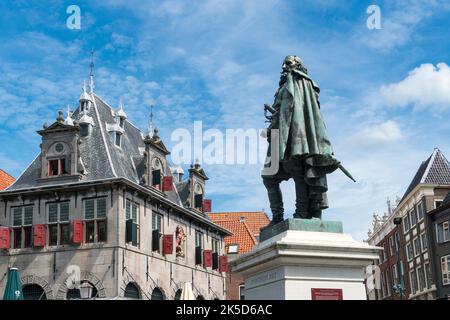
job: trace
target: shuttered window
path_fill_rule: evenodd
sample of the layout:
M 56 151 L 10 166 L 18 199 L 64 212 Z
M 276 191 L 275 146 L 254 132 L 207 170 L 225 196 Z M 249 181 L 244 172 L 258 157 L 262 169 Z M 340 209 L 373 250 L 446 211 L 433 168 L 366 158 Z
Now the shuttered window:
M 33 207 L 31 206 L 29 206 L 24 208 L 24 225 L 32 225 L 33 221 Z
M 99 197 L 101 198 L 84 199 L 84 213 L 85 223 L 84 221 L 85 229 L 85 243 L 106 242 L 107 236 L 107 197 Z
M 12 208 L 13 243 L 13 248 L 17 248 L 17 249 L 30 247 L 32 242 L 31 233 L 31 227 L 33 223 L 33 206 L 22 206 Z
M 69 220 L 70 202 L 68 201 L 63 201 L 65 202 L 49 203 L 48 206 L 48 223 L 68 222 Z
M 137 223 L 137 216 L 138 204 L 132 201 L 127 199 L 126 202 L 126 220 L 132 219 L 134 223 Z
M 51 223 L 56 223 L 58 220 L 58 204 L 56 203 L 50 203 L 48 206 L 48 222 Z
M 94 219 L 95 215 L 95 204 L 94 199 L 88 199 L 86 200 L 85 201 L 85 219 Z
M 106 198 L 99 198 L 101 199 L 97 199 L 97 218 L 101 218 L 106 217 Z
M 62 222 L 69 221 L 69 202 L 65 202 L 60 204 L 60 219 L 58 219 Z
M 22 224 L 22 208 L 20 207 L 16 208 L 13 208 L 13 226 L 21 226 Z

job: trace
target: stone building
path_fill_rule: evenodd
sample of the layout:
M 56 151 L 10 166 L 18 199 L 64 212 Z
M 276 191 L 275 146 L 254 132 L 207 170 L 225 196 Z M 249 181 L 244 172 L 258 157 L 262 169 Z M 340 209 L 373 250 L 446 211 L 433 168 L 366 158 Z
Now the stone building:
M 436 295 L 438 299 L 450 299 L 450 192 L 449 192 L 441 205 L 437 208 L 427 213 L 428 214 L 430 222 L 429 226 L 430 250 L 433 254 L 434 262 L 434 269 L 436 289 Z
M 450 190 L 450 164 L 439 149 L 435 149 L 431 155 L 421 163 L 417 172 L 396 207 L 389 216 L 381 221 L 376 217 L 373 230 L 369 231 L 368 243 L 384 247 L 384 254 L 377 263 L 380 267 L 382 285 L 377 294 L 377 299 L 394 299 L 399 297 L 392 294 L 392 289 L 402 276 L 405 284 L 405 299 L 436 299 L 436 268 L 433 253 L 429 246 L 430 240 L 430 221 L 429 212 L 439 207 Z M 396 253 L 396 245 L 398 237 L 400 237 L 400 253 L 401 257 L 400 274 L 394 263 L 395 259 L 389 258 Z M 395 217 L 401 219 L 401 224 L 396 227 L 392 224 Z M 389 263 L 383 264 L 388 259 Z
M 260 229 L 267 226 L 270 222 L 270 220 L 264 211 L 260 211 L 256 212 L 224 212 L 210 213 L 209 215 L 212 221 L 234 233 L 230 236 L 225 237 L 225 251 L 227 254 L 229 262 L 233 261 L 240 255 L 251 251 L 255 245 L 259 242 Z M 227 276 L 228 276 L 226 284 L 227 292 L 227 300 L 245 300 L 245 289 L 243 277 L 236 274 L 230 271 Z
M 42 138 L 41 151 L 13 185 L 0 193 L 0 293 L 5 289 L 7 268 L 17 267 L 21 275 L 24 293 L 26 299 L 68 299 L 80 297 L 79 284 L 92 286 L 92 297 L 97 298 L 179 299 L 183 282 L 192 282 L 194 294 L 200 299 L 224 299 L 227 265 L 223 238 L 231 233 L 212 222 L 206 213 L 211 210 L 211 202 L 205 198 L 205 183 L 208 178 L 199 164 L 191 165 L 188 177 L 183 180 L 183 170 L 178 169 L 172 174 L 167 157 L 170 153 L 158 135 L 157 129 L 145 135 L 129 121 L 121 103 L 115 109 L 93 92 L 94 84 L 93 69 L 91 65 L 90 91 L 84 85 L 76 110 L 64 117 L 61 110 L 53 124 L 44 126 L 38 133 Z

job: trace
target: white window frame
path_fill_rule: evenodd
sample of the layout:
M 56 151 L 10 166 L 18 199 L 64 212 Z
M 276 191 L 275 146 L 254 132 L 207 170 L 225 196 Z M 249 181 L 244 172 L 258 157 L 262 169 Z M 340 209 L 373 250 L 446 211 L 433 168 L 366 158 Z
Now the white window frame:
M 414 256 L 414 251 L 413 244 L 412 242 L 408 242 L 406 245 L 406 249 L 407 259 L 409 261 L 413 260 Z M 409 248 L 410 246 L 412 250 L 410 252 Z
M 105 241 L 98 241 L 98 228 L 99 222 L 106 222 L 106 233 L 108 232 L 108 225 L 107 221 L 108 215 L 108 196 L 100 196 L 93 198 L 87 198 L 83 199 L 83 227 L 84 231 L 83 240 L 84 243 L 102 243 Z M 87 242 L 86 240 L 88 231 L 87 228 L 87 222 L 94 222 L 94 242 Z M 94 201 L 94 214 L 92 218 L 86 217 L 86 201 Z M 105 201 L 105 216 L 101 217 L 98 216 L 98 201 L 102 199 L 106 200 Z M 107 233 L 106 235 L 106 240 L 108 240 Z
M 445 255 L 447 256 L 442 256 L 440 260 L 441 264 L 441 271 L 442 279 L 442 283 L 444 286 L 449 285 L 450 285 L 450 255 Z
M 421 201 L 417 204 L 416 208 L 417 212 L 417 221 L 420 222 L 424 219 L 425 215 L 425 209 L 423 201 Z M 420 217 L 420 212 L 419 207 L 423 208 L 422 209 L 421 211 L 422 213 L 422 217 Z
M 431 288 L 432 282 L 431 266 L 429 262 L 426 262 L 424 265 L 424 269 L 426 285 L 426 288 L 429 289 Z
M 416 257 L 420 255 L 422 251 L 421 246 L 421 242 L 419 237 L 417 236 L 414 238 L 413 239 L 412 244 L 413 242 L 414 257 Z M 416 245 L 416 240 L 418 240 L 419 248 L 419 250 L 417 250 Z
M 440 201 L 442 206 L 443 199 L 435 199 L 434 202 L 434 207 L 435 209 L 438 208 L 437 205 L 438 201 L 439 203 Z
M 426 289 L 426 285 L 425 272 L 422 266 L 421 265 L 416 268 L 416 273 L 417 281 L 418 291 L 421 292 Z M 419 269 L 420 270 L 422 271 L 424 283 L 422 283 L 423 286 L 421 287 L 421 281 Z
M 61 230 L 61 225 L 71 224 L 70 223 L 70 200 L 60 200 L 62 201 L 52 202 L 48 202 L 46 205 L 46 212 L 47 216 L 46 218 L 47 224 L 48 242 L 49 246 L 59 246 L 64 244 L 61 244 L 62 239 Z M 61 204 L 64 204 L 62 203 L 67 203 L 69 207 L 69 212 L 67 220 L 61 220 L 60 214 L 61 208 Z M 57 220 L 55 221 L 50 222 L 49 217 L 50 219 L 49 209 L 51 204 L 56 204 L 57 206 Z M 54 225 L 58 226 L 57 227 L 57 241 L 56 245 L 54 244 L 50 244 L 51 241 L 50 236 L 51 238 L 50 227 Z
M 410 228 L 412 228 L 416 225 L 418 221 L 417 220 L 417 214 L 415 208 L 414 208 L 408 212 L 408 214 L 410 217 Z M 415 220 L 414 218 L 415 223 L 413 225 L 413 221 L 412 216 L 414 215 Z
M 426 231 L 425 231 L 420 234 L 420 238 L 422 253 L 426 252 L 428 249 L 428 240 Z M 425 239 L 426 243 L 426 247 L 424 244 L 424 237 Z
M 450 224 L 449 221 L 446 221 L 436 224 L 436 242 L 439 243 L 444 243 L 450 241 Z M 441 225 L 442 227 L 443 231 L 443 241 L 440 242 L 439 239 L 438 234 L 439 236 L 439 232 L 438 230 Z M 446 234 L 445 230 L 449 230 L 447 233 L 448 234 L 448 238 L 446 238 Z
M 406 214 L 403 218 L 403 225 L 404 233 L 406 233 L 410 230 L 411 226 L 410 225 L 410 221 L 409 214 Z M 405 223 L 405 219 L 406 221 L 408 223 Z
M 418 292 L 418 286 L 416 270 L 414 269 L 410 271 L 410 285 L 413 296 L 414 295 Z M 416 284 L 416 286 L 413 285 Z

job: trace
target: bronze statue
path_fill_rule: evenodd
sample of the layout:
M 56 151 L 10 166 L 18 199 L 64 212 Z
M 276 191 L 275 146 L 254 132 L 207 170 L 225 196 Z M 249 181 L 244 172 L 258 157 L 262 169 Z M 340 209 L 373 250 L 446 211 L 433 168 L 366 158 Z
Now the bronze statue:
M 296 192 L 296 206 L 294 217 L 306 219 L 317 218 L 321 219 L 322 210 L 328 208 L 327 193 L 328 188 L 326 176 L 339 168 L 354 181 L 351 176 L 334 157 L 333 151 L 320 110 L 319 95 L 320 89 L 309 76 L 307 71 L 298 56 L 287 56 L 283 62 L 279 88 L 275 95 L 274 105 L 264 105 L 267 120 L 270 124 L 267 131 L 267 137 L 269 145 L 265 167 L 262 173 L 263 182 L 267 190 L 273 216 L 271 225 L 283 221 L 284 210 L 280 183 L 291 178 L 294 180 Z M 277 171 L 273 172 L 266 170 L 275 164 L 279 167 Z M 267 115 L 268 111 L 272 115 Z

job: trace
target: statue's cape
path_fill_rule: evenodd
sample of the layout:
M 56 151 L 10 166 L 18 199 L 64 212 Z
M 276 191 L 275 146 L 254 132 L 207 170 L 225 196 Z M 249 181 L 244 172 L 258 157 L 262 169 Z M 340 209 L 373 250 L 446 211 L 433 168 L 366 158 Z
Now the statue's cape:
M 281 103 L 279 113 L 279 153 L 280 161 L 291 159 L 298 157 L 305 160 L 306 167 L 305 176 L 309 185 L 321 184 L 318 180 L 325 175 L 336 170 L 340 164 L 338 160 L 334 158 L 332 146 L 327 134 L 325 124 L 320 111 L 318 96 L 320 90 L 318 86 L 310 79 L 308 75 L 298 70 L 293 70 L 287 74 L 286 81 L 278 92 L 279 97 L 277 97 Z M 324 184 L 323 192 L 327 189 Z

